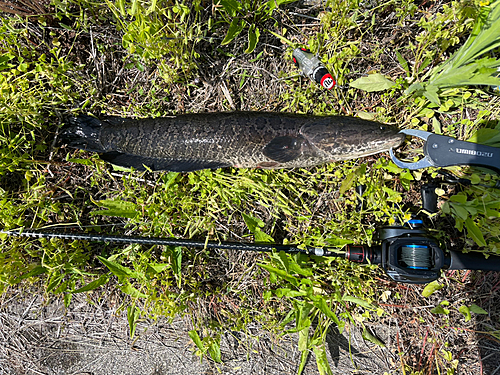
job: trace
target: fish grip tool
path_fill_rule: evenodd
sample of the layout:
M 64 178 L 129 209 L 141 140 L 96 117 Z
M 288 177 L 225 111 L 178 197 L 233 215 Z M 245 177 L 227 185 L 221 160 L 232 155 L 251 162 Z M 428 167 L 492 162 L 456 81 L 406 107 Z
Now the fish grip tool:
M 406 168 L 411 170 L 415 170 L 430 167 L 444 167 L 462 165 L 468 165 L 488 168 L 500 174 L 500 148 L 473 143 L 474 142 L 461 141 L 451 137 L 440 135 L 425 131 L 412 129 L 405 129 L 399 132 L 411 136 L 417 137 L 426 141 L 423 148 L 424 157 L 416 162 L 405 162 L 400 160 L 396 157 L 392 148 L 389 150 L 392 161 L 401 168 Z
M 286 253 L 301 253 L 315 256 L 344 258 L 355 263 L 380 265 L 389 277 L 396 282 L 419 284 L 428 283 L 439 278 L 443 269 L 457 270 L 462 269 L 500 271 L 500 256 L 491 256 L 487 261 L 482 253 L 464 253 L 451 251 L 446 255 L 440 247 L 438 242 L 427 234 L 425 230 L 421 228 L 422 220 L 411 220 L 403 226 L 388 226 L 379 228 L 376 232 L 374 238 L 379 245 L 371 247 L 360 245 L 348 245 L 343 249 L 290 245 L 208 241 L 169 238 L 80 233 L 65 233 L 34 230 L 13 230 L 0 232 L 12 236 L 43 238 L 55 238 L 103 242 L 128 243 L 148 245 L 181 246 L 191 248 L 227 249 L 228 250 L 265 252 L 282 251 Z

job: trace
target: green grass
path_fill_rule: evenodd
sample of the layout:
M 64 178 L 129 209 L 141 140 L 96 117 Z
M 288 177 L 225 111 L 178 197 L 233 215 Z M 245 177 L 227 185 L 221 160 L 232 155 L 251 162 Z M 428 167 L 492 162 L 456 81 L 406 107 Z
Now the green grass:
M 278 61 L 279 83 L 263 74 L 269 65 L 244 77 L 253 94 L 268 96 L 267 87 L 286 87 L 274 96 L 277 110 L 306 113 L 362 115 L 384 121 L 481 142 L 498 140 L 499 101 L 483 86 L 441 87 L 431 95 L 408 88 L 417 83 L 424 89 L 427 80 L 467 39 L 477 16 L 485 14 L 484 4 L 477 2 L 449 2 L 439 9 L 427 9 L 407 1 L 389 1 L 371 9 L 357 1 L 327 3 L 335 10 L 321 13 L 320 27 L 310 29 L 285 26 L 291 23 L 285 2 L 252 2 L 223 2 L 211 12 L 199 1 L 163 2 L 120 1 L 101 3 L 67 0 L 54 2 L 48 13 L 30 19 L 2 14 L 0 21 L 0 208 L 1 228 L 76 226 L 89 231 L 222 240 L 230 239 L 275 241 L 320 246 L 341 246 L 347 242 L 370 244 L 376 227 L 408 219 L 419 203 L 416 186 L 435 171 L 404 172 L 384 157 L 315 167 L 309 170 L 277 171 L 227 169 L 189 173 L 142 173 L 116 170 L 88 153 L 59 148 L 53 141 L 63 115 L 85 111 L 126 116 L 161 116 L 193 108 L 220 110 L 228 107 L 226 95 L 204 99 L 202 89 L 227 83 L 241 108 L 259 110 L 242 91 L 241 77 L 231 77 L 231 58 L 249 70 L 269 60 Z M 200 355 L 220 362 L 219 337 L 226 330 L 246 331 L 249 322 L 258 321 L 271 332 L 299 332 L 302 366 L 312 352 L 322 373 L 331 373 L 325 355 L 325 337 L 329 327 L 375 321 L 385 314 L 379 303 L 386 286 L 378 280 L 385 278 L 378 267 L 362 267 L 340 260 L 280 254 L 244 255 L 221 251 L 196 251 L 192 249 L 102 245 L 81 242 L 3 239 L 0 260 L 0 290 L 22 287 L 23 283 L 42 282 L 47 295 L 63 295 L 68 306 L 74 293 L 86 293 L 110 282 L 123 294 L 120 310 L 127 313 L 132 338 L 139 318 L 147 317 L 190 315 L 195 328 L 190 335 Z M 445 202 L 439 220 L 430 224 L 433 235 L 444 240 L 458 231 L 465 237 L 463 248 L 500 253 L 500 192 L 478 185 L 494 183 L 499 177 L 457 166 L 454 172 L 472 179 L 474 185 L 453 196 L 443 189 L 438 191 Z M 319 54 L 342 86 L 373 70 L 386 75 L 395 83 L 389 89 L 371 94 L 352 88 L 327 91 L 298 76 L 291 63 L 279 65 L 292 50 L 274 36 L 281 35 L 293 45 L 306 45 Z M 366 184 L 365 207 L 360 213 L 355 210 L 358 200 L 353 187 Z M 401 39 L 391 42 L 391 33 L 379 25 L 389 22 Z M 196 309 L 200 302 L 211 309 L 208 314 Z M 200 76 L 206 87 L 194 82 Z M 457 228 L 446 226 L 450 218 Z M 367 339 L 377 342 L 366 330 Z M 452 367 L 444 361 L 441 368 Z

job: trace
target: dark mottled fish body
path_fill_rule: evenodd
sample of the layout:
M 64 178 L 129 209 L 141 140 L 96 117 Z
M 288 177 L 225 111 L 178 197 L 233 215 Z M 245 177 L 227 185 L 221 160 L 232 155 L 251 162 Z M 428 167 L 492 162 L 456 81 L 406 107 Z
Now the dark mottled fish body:
M 324 163 L 361 157 L 381 152 L 400 145 L 404 138 L 394 127 L 353 117 L 333 116 L 315 116 L 280 113 L 245 112 L 219 112 L 190 114 L 150 119 L 132 119 L 116 117 L 108 117 L 101 120 L 88 116 L 69 118 L 61 134 L 62 141 L 72 147 L 100 153 L 101 158 L 114 164 L 144 170 L 144 165 L 153 170 L 190 171 L 208 168 L 217 168 L 230 166 L 250 168 L 281 168 L 308 167 Z

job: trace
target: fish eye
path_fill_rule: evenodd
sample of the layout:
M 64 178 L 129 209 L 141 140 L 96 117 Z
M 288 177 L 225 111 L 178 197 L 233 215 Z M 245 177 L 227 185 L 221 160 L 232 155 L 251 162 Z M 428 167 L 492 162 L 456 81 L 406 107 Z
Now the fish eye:
M 380 128 L 380 130 L 386 130 L 386 126 L 381 125 Z

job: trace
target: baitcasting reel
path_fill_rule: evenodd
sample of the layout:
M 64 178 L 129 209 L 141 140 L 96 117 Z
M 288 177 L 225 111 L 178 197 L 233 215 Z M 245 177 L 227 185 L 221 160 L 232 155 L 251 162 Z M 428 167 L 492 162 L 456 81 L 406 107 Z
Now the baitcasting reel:
M 358 245 L 348 245 L 345 255 L 346 259 L 354 262 L 368 264 L 379 264 L 391 279 L 397 282 L 420 284 L 428 283 L 439 278 L 442 270 L 461 270 L 459 269 L 494 271 L 500 271 L 500 256 L 490 256 L 487 260 L 483 253 L 466 253 L 454 251 L 450 251 L 446 254 L 439 246 L 438 242 L 433 238 L 422 228 L 422 220 L 412 219 L 404 226 L 390 226 L 380 228 L 376 233 L 375 239 L 379 240 L 381 244 L 373 247 L 369 247 Z

